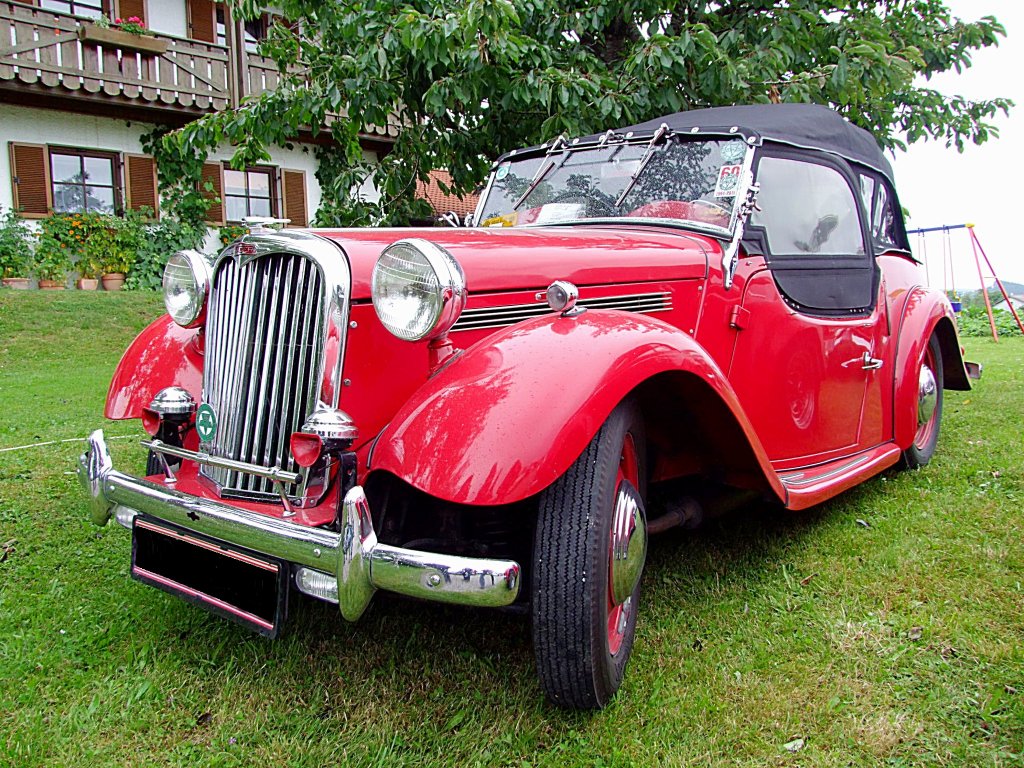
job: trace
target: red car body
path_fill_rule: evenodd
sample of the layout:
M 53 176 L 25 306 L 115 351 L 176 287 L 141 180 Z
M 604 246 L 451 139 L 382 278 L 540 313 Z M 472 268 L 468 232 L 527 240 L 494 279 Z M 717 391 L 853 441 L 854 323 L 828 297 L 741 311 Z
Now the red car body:
M 456 555 L 519 555 L 531 595 L 520 594 L 517 603 L 544 601 L 534 563 L 513 545 L 481 545 L 476 517 L 498 520 L 509 541 L 534 537 L 533 558 L 542 557 L 551 522 L 536 522 L 538 499 L 542 509 L 562 480 L 584 470 L 581 462 L 627 403 L 635 404 L 644 428 L 627 431 L 614 499 L 617 510 L 635 497 L 642 508 L 646 485 L 670 487 L 683 479 L 771 499 L 793 510 L 811 507 L 901 461 L 916 465 L 928 460 L 937 435 L 942 390 L 970 387 L 947 297 L 926 287 L 923 269 L 908 250 L 901 220 L 885 229 L 893 242 L 873 243 L 847 259 L 860 259 L 864 287 L 851 309 L 842 303 L 843 288 L 813 293 L 831 279 L 811 245 L 803 256 L 752 247 L 742 231 L 742 210 L 732 237 L 713 230 L 722 206 L 711 200 L 690 225 L 664 224 L 701 202 L 646 203 L 631 217 L 539 224 L 545 205 L 528 206 L 518 226 L 396 230 L 315 230 L 349 266 L 346 325 L 324 347 L 323 399 L 333 400 L 359 429 L 346 448 L 354 455 L 354 485 L 366 487 L 371 511 L 363 513 L 342 491 L 293 508 L 278 500 L 227 499 L 200 470 L 205 455 L 195 429 L 185 428 L 181 448 L 187 453 L 173 479 L 174 504 L 193 513 L 238 514 L 278 519 L 281 535 L 296 536 L 293 529 L 335 530 L 344 539 L 361 530 L 370 548 L 380 540 L 406 553 L 429 547 Z M 430 241 L 465 272 L 465 307 L 446 336 L 409 343 L 387 331 L 375 307 L 375 265 L 395 241 Z M 184 329 L 166 316 L 140 334 L 117 366 L 107 399 L 106 417 L 141 419 L 158 395 L 171 386 L 204 403 L 204 325 Z M 558 703 L 600 707 L 616 691 L 631 644 L 635 602 L 610 586 L 607 606 L 578 620 L 608 624 L 603 662 L 583 666 L 575 682 L 560 683 L 545 669 L 562 663 L 551 651 L 537 652 L 544 690 Z M 849 179 L 862 167 L 890 196 L 852 193 L 867 240 L 872 240 L 870 207 L 899 211 L 883 163 L 871 164 L 870 150 L 799 149 Z M 83 477 L 104 509 L 93 518 L 104 523 L 114 504 L 132 504 L 101 488 L 103 478 L 114 476 L 97 448 L 83 458 Z M 556 280 L 578 288 L 580 312 L 551 310 L 545 291 Z M 138 481 L 123 480 L 137 498 L 172 482 L 167 468 Z M 378 513 L 389 493 L 407 498 L 399 523 L 383 521 Z M 372 587 L 430 597 L 426 580 L 417 590 L 383 584 L 383 566 Z M 819 108 L 770 115 L 788 120 L 823 118 Z M 747 144 L 770 156 L 769 128 Z M 189 525 L 180 515 L 163 518 L 150 505 L 141 510 L 172 525 Z M 220 259 L 235 257 L 259 232 L 229 247 Z M 193 586 L 175 593 L 212 607 Z M 314 561 L 283 557 L 285 571 Z M 786 159 L 798 143 L 776 138 Z M 752 113 L 723 113 L 721 126 Z M 623 576 L 634 595 L 639 571 Z M 637 146 L 651 155 L 660 136 Z M 337 568 L 360 567 L 358 553 Z M 430 509 L 418 523 L 407 509 Z M 567 604 L 554 609 L 556 633 Z M 839 302 L 810 309 L 800 301 Z M 747 155 L 751 172 L 762 155 Z M 329 483 L 343 485 L 337 467 Z

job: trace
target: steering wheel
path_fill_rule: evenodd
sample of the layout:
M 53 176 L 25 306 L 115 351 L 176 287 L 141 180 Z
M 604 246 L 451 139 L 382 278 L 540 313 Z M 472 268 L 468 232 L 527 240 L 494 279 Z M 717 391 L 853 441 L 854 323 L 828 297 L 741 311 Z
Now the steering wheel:
M 688 202 L 692 206 L 697 206 L 704 207 L 712 211 L 714 215 L 723 215 L 727 218 L 731 218 L 732 212 L 730 209 L 718 203 L 699 198 Z
M 553 197 L 548 203 L 558 203 L 571 201 L 573 200 L 583 202 L 589 215 L 591 211 L 592 206 L 599 209 L 597 212 L 604 212 L 612 216 L 617 216 L 621 215 L 618 209 L 609 201 L 601 197 L 589 195 L 585 192 L 570 190 L 566 190 Z

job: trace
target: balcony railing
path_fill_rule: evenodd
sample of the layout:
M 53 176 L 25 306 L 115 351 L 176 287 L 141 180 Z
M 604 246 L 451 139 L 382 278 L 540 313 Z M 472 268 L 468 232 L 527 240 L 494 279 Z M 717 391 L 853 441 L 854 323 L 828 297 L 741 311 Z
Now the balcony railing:
M 239 105 L 246 98 L 277 89 L 281 77 L 274 61 L 247 50 L 158 34 L 139 37 L 114 29 L 99 28 L 89 20 L 8 0 L 0 0 L 0 91 L 62 96 L 150 109 L 163 109 L 191 117 Z M 390 120 L 386 126 L 365 126 L 364 136 L 388 142 L 398 135 L 398 123 Z
M 59 90 L 89 98 L 123 98 L 139 106 L 160 107 L 197 113 L 224 109 L 241 90 L 231 88 L 232 67 L 228 47 L 161 35 L 148 36 L 136 43 L 121 35 L 120 42 L 103 42 L 93 39 L 91 21 L 14 2 L 0 1 L 0 86 L 48 91 Z M 165 49 L 161 52 L 138 50 L 135 45 Z

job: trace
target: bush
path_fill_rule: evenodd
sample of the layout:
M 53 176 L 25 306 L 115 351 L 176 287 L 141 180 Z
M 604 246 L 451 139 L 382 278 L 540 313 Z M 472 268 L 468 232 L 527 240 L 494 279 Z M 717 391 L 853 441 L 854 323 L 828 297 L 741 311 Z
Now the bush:
M 26 223 L 11 210 L 5 212 L 0 209 L 0 277 L 6 278 L 15 277 L 28 277 L 31 272 L 33 264 L 33 236 Z
M 966 337 L 991 337 L 991 330 L 986 310 L 983 306 L 966 308 L 958 316 L 958 323 L 960 335 Z M 997 331 L 1000 336 L 1020 336 L 1021 332 L 1013 316 L 1009 311 L 1001 309 L 994 309 L 993 314 Z M 1018 317 L 1022 312 L 1018 310 Z
M 161 287 L 163 271 L 169 256 L 180 250 L 192 248 L 201 248 L 206 235 L 206 229 L 193 227 L 170 218 L 164 218 L 158 222 L 141 225 L 145 233 L 137 247 L 134 261 L 126 281 L 126 288 L 134 290 L 155 290 Z
M 244 225 L 228 224 L 220 227 L 218 233 L 219 241 L 225 246 L 233 242 L 249 232 L 248 227 Z

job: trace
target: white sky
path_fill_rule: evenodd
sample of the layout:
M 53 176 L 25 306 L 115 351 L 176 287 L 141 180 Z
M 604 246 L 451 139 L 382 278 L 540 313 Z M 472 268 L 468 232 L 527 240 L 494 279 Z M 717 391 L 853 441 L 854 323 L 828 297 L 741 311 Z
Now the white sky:
M 961 95 L 973 99 L 1008 97 L 1018 104 L 1008 118 L 1001 115 L 993 121 L 1001 136 L 978 147 L 969 142 L 962 154 L 938 141 L 917 142 L 905 153 L 897 151 L 893 162 L 900 202 L 909 211 L 908 229 L 974 222 L 976 235 L 1001 280 L 1024 283 L 1024 257 L 1013 241 L 1014 229 L 1019 233 L 1024 212 L 1017 198 L 1017 182 L 1024 167 L 1024 46 L 1024 3 L 1019 0 L 945 0 L 953 15 L 970 22 L 991 14 L 1001 22 L 1008 33 L 999 46 L 975 52 L 972 66 L 959 75 L 955 71 L 932 78 L 928 85 L 944 93 Z M 950 244 L 953 256 L 953 281 L 957 290 L 978 288 L 979 279 L 966 229 L 950 232 Z M 943 289 L 943 234 L 928 234 L 925 245 L 931 285 Z M 922 250 L 917 236 L 911 234 L 911 244 L 919 258 Z M 991 274 L 982 260 L 985 278 Z

